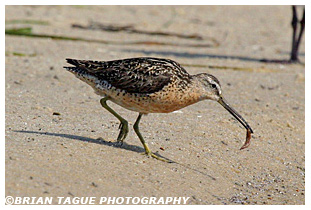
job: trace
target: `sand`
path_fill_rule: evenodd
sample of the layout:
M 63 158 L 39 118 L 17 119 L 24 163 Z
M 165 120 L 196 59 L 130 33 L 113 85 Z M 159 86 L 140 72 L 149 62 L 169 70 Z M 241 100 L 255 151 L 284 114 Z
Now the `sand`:
M 5 40 L 5 170 L 5 195 L 16 197 L 83 197 L 92 196 L 98 198 L 107 196 L 126 197 L 190 197 L 186 204 L 305 204 L 305 77 L 304 64 L 262 63 L 259 59 L 288 59 L 291 45 L 291 6 L 97 6 L 6 6 L 6 29 L 31 27 L 34 34 L 72 37 L 100 41 L 70 40 L 6 35 Z M 176 163 L 165 163 L 141 154 L 143 148 L 132 128 L 122 148 L 116 147 L 114 143 L 118 133 L 118 120 L 101 107 L 99 98 L 91 88 L 63 69 L 67 57 L 80 59 L 109 60 L 141 56 L 148 56 L 170 58 L 182 64 L 192 74 L 203 72 L 211 73 L 221 81 L 224 95 L 229 102 L 248 122 L 254 130 L 250 147 L 244 150 L 239 150 L 245 140 L 245 130 L 218 102 L 204 101 L 170 114 L 150 114 L 142 118 L 140 126 L 141 132 L 153 152 L 170 159 Z M 112 32 L 71 28 L 72 24 L 87 25 L 91 21 L 120 26 L 130 25 L 141 31 L 155 31 L 202 36 L 203 40 L 166 36 L 122 32 Z M 138 114 L 109 103 L 112 107 L 133 125 Z M 298 58 L 304 63 L 304 37 Z

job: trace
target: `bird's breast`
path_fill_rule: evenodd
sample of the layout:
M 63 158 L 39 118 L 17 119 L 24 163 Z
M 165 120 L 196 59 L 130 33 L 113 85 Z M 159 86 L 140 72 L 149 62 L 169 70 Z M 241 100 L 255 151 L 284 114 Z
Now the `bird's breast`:
M 199 92 L 194 89 L 188 88 L 190 89 L 174 89 L 170 87 L 166 87 L 160 91 L 153 93 L 149 94 L 127 93 L 125 92 L 111 91 L 110 90 L 108 94 L 113 102 L 127 109 L 138 112 L 147 114 L 148 113 L 168 113 L 185 107 L 195 103 L 201 100 L 201 96 Z

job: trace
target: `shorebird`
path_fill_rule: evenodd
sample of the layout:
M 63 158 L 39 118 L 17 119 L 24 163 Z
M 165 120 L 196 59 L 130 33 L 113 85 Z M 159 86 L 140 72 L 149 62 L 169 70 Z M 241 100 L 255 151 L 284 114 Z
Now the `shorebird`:
M 64 67 L 78 78 L 91 86 L 95 91 L 95 93 L 103 97 L 100 102 L 103 107 L 117 118 L 120 122 L 120 131 L 116 142 L 121 146 L 129 131 L 128 122 L 110 107 L 106 102 L 109 100 L 129 110 L 140 113 L 133 127 L 135 132 L 143 145 L 147 155 L 162 161 L 168 161 L 151 152 L 139 130 L 139 123 L 143 114 L 154 113 L 169 113 L 206 99 L 217 101 L 237 119 L 247 130 L 247 140 L 241 149 L 245 148 L 249 145 L 249 141 L 253 132 L 251 128 L 241 115 L 230 106 L 223 97 L 221 87 L 217 78 L 211 74 L 203 73 L 191 75 L 179 64 L 173 60 L 148 57 L 140 57 L 118 60 L 104 61 L 79 60 L 67 58 L 67 63 L 74 65 L 70 67 Z
M 303 12 L 302 17 L 299 21 L 297 13 L 297 8 L 298 6 L 293 5 L 292 8 L 292 18 L 291 25 L 293 30 L 292 37 L 292 43 L 291 48 L 290 59 L 286 60 L 272 59 L 263 59 L 259 60 L 262 62 L 275 63 L 300 63 L 300 61 L 298 57 L 299 51 L 299 47 L 304 33 L 305 25 L 305 7 L 304 5 L 300 5 L 299 7 L 301 7 L 303 8 Z M 298 30 L 297 32 L 298 27 L 301 29 L 297 35 Z M 300 28 L 299 25 L 299 23 L 300 24 Z

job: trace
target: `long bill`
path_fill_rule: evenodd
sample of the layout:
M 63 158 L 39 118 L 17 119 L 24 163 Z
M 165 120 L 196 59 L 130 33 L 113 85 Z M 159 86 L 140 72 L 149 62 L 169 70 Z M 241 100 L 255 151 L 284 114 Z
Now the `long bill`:
M 235 117 L 246 129 L 251 131 L 252 134 L 253 132 L 253 130 L 251 128 L 241 115 L 229 105 L 225 99 L 221 96 L 218 101 L 221 105 Z

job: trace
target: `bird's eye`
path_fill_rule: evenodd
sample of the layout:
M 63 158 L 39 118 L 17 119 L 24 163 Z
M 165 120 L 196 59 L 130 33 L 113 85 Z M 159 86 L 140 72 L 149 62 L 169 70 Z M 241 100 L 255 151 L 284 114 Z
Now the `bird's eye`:
M 216 89 L 217 85 L 216 87 L 216 84 L 212 84 L 211 87 L 215 89 Z

